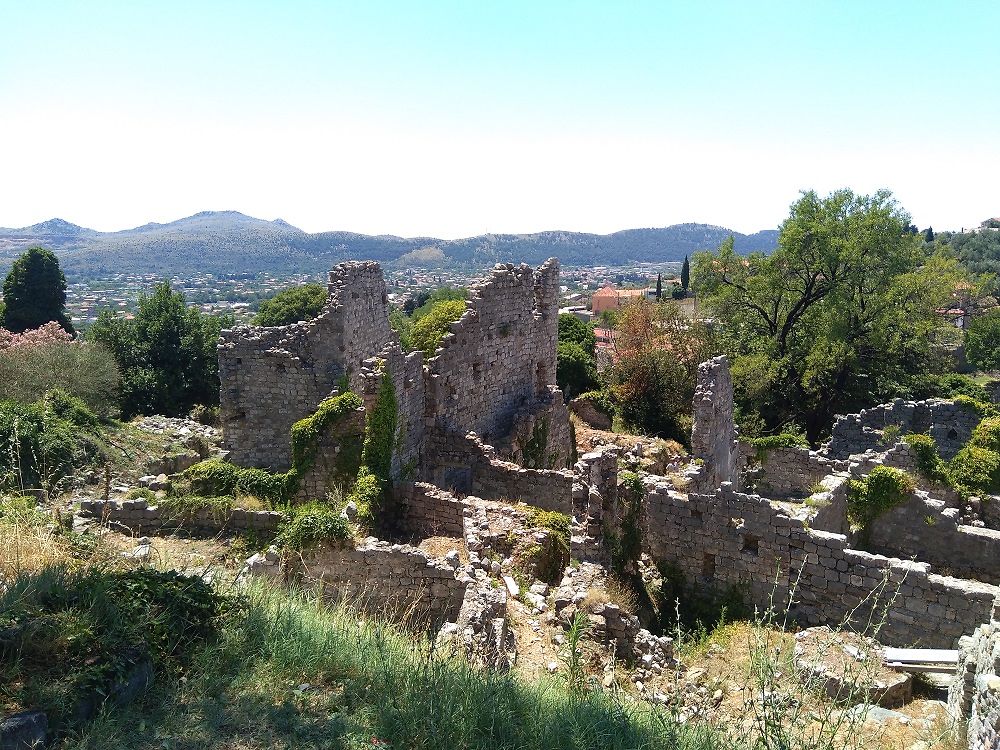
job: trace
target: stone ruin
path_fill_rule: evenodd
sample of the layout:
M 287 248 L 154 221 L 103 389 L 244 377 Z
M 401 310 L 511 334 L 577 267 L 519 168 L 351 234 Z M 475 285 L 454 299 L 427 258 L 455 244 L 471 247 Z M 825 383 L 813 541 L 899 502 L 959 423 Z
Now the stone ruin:
M 326 546 L 291 560 L 272 549 L 248 560 L 248 573 L 321 581 L 324 592 L 419 618 L 484 665 L 508 669 L 519 647 L 507 617 L 514 596 L 540 616 L 566 625 L 579 612 L 589 619 L 594 637 L 636 667 L 636 680 L 672 665 L 671 640 L 645 630 L 640 619 L 592 593 L 607 586 L 612 560 L 609 538 L 620 538 L 630 525 L 642 541 L 638 559 L 623 561 L 631 572 L 665 563 L 680 571 L 689 584 L 706 591 L 738 590 L 749 604 L 806 627 L 841 626 L 867 636 L 873 622 L 882 624 L 876 638 L 894 645 L 963 650 L 950 705 L 970 717 L 970 747 L 995 747 L 1000 723 L 1000 516 L 989 502 L 967 504 L 954 491 L 921 478 L 912 449 L 899 438 L 909 432 L 928 433 L 944 458 L 955 455 L 981 419 L 972 405 L 949 401 L 895 402 L 837 419 L 830 441 L 817 451 L 796 447 L 776 447 L 761 455 L 740 441 L 733 419 L 733 388 L 725 356 L 699 366 L 690 464 L 665 476 L 645 472 L 626 480 L 619 467 L 642 458 L 610 444 L 575 458 L 569 415 L 555 381 L 559 264 L 552 259 L 536 270 L 503 264 L 472 288 L 466 311 L 431 357 L 403 351 L 389 324 L 384 280 L 376 263 L 345 263 L 330 272 L 329 299 L 315 320 L 274 328 L 241 327 L 223 332 L 220 348 L 223 433 L 229 460 L 241 466 L 283 470 L 290 467 L 289 428 L 346 385 L 362 396 L 366 408 L 320 440 L 316 464 L 302 482 L 302 499 L 321 498 L 337 478 L 332 470 L 343 440 L 360 435 L 383 378 L 390 378 L 398 406 L 398 427 L 392 459 L 394 543 L 370 537 L 354 544 Z M 850 528 L 846 514 L 849 485 L 882 464 L 907 470 L 918 482 L 911 497 L 872 522 L 864 534 Z M 558 550 L 553 530 L 538 522 L 539 509 L 570 517 L 569 550 Z M 442 557 L 420 546 L 430 538 L 450 540 L 454 548 Z M 136 519 L 150 516 L 144 508 L 104 508 Z M 265 524 L 264 520 L 245 513 L 236 523 Z M 515 572 L 528 578 L 524 588 L 515 581 Z M 541 561 L 560 561 L 554 572 Z

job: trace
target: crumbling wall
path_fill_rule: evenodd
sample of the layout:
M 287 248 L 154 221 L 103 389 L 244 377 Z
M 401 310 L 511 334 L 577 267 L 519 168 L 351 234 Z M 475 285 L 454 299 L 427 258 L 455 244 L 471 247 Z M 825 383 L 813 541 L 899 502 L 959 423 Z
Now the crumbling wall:
M 863 410 L 859 414 L 837 416 L 830 440 L 825 451 L 831 458 L 846 459 L 853 454 L 886 449 L 883 431 L 886 427 L 895 426 L 901 433 L 929 433 L 934 440 L 941 456 L 948 461 L 968 442 L 972 431 L 982 419 L 974 404 L 937 399 L 915 402 L 898 399 L 890 403 Z
M 253 531 L 268 537 L 275 534 L 283 518 L 283 514 L 275 511 L 257 511 L 234 508 L 225 515 L 210 509 L 202 509 L 187 517 L 180 517 L 167 513 L 159 506 L 142 499 L 118 501 L 88 500 L 81 500 L 80 514 L 107 524 L 123 528 L 126 532 L 137 536 L 182 528 L 194 531 L 217 533 L 221 531 Z
M 1000 746 L 1000 600 L 994 606 L 990 620 L 983 624 L 973 634 L 962 639 L 960 643 L 960 654 L 958 668 L 949 690 L 948 709 L 954 718 L 967 720 L 966 738 L 969 750 L 994 750 Z
M 406 545 L 391 544 L 369 537 L 358 546 L 328 544 L 302 555 L 301 566 L 306 580 L 320 585 L 325 596 L 332 600 L 344 599 L 365 609 L 395 618 L 439 625 L 456 618 L 462 605 L 468 581 L 456 576 L 456 569 L 446 561 L 433 558 L 422 550 Z
M 388 324 L 386 288 L 379 264 L 372 262 L 351 262 L 338 265 L 329 273 L 328 300 L 320 315 L 312 320 L 279 327 L 240 326 L 222 332 L 219 348 L 220 408 L 224 448 L 230 452 L 229 460 L 238 465 L 286 471 L 291 465 L 290 430 L 295 422 L 313 413 L 320 402 L 331 394 L 340 379 L 348 374 L 354 387 L 364 361 L 385 348 L 393 336 Z
M 947 506 L 945 502 L 928 497 L 926 493 L 917 491 L 907 501 L 888 510 L 868 525 L 866 548 L 876 552 L 906 558 L 914 558 L 948 569 L 955 575 L 1000 585 L 1000 531 L 959 524 L 959 510 Z
M 790 613 L 807 626 L 842 622 L 861 630 L 886 615 L 881 637 L 889 642 L 948 648 L 986 619 L 999 589 L 993 585 L 932 574 L 927 564 L 913 563 L 849 549 L 843 535 L 809 529 L 759 496 L 738 493 L 724 484 L 717 493 L 684 495 L 673 490 L 668 483 L 651 477 L 646 483 L 647 545 L 653 560 L 676 563 L 688 579 L 718 590 L 734 585 L 750 603 L 765 609 L 773 606 L 781 612 L 795 589 Z
M 692 454 L 696 460 L 703 463 L 692 480 L 693 487 L 706 491 L 714 490 L 724 482 L 738 483 L 738 463 L 739 451 L 734 419 L 733 387 L 727 357 L 720 356 L 702 363 L 698 366 L 697 383 L 693 403 Z
M 426 483 L 409 483 L 401 482 L 394 486 L 393 496 L 405 531 L 422 537 L 439 536 L 462 538 L 464 533 L 464 505 L 460 500 L 450 493 Z
M 572 496 L 574 477 L 569 471 L 527 469 L 498 458 L 495 448 L 485 444 L 476 436 L 435 431 L 428 438 L 425 451 L 434 458 L 425 463 L 424 480 L 439 487 L 462 494 L 473 494 L 484 499 L 495 500 L 522 501 L 539 508 L 572 514 L 573 504 Z
M 847 462 L 830 460 L 807 448 L 795 446 L 769 448 L 762 456 L 759 466 L 753 473 L 753 479 L 758 493 L 774 498 L 803 498 L 812 494 L 812 488 L 828 475 L 838 471 L 846 471 Z
M 532 435 L 514 436 L 516 423 L 535 425 L 524 418 L 526 413 L 547 412 L 547 438 L 540 451 L 547 464 L 539 468 L 560 468 L 568 466 L 572 449 L 567 415 L 559 390 L 554 388 L 558 331 L 559 264 L 552 258 L 534 272 L 529 266 L 497 265 L 488 279 L 472 287 L 467 311 L 452 326 L 434 357 L 428 361 L 426 416 L 440 432 L 463 435 L 473 431 L 483 442 L 501 447 L 513 441 L 522 447 Z

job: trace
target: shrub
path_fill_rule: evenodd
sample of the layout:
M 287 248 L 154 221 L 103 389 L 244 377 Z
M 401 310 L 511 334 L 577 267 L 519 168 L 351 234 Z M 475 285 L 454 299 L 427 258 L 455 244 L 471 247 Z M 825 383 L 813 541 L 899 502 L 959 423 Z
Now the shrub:
M 426 357 L 433 357 L 443 338 L 448 331 L 452 323 L 458 320 L 466 310 L 466 301 L 455 299 L 436 302 L 428 312 L 414 322 L 410 330 L 410 339 L 413 349 L 423 351 Z
M 965 395 L 979 402 L 989 402 L 989 397 L 984 387 L 968 376 L 953 373 L 938 375 L 923 375 L 912 378 L 908 388 L 904 388 L 899 395 L 912 400 L 923 400 L 931 398 L 937 398 L 952 399 L 960 395 Z
M 997 494 L 1000 490 L 1000 455 L 995 451 L 970 444 L 959 451 L 949 463 L 949 473 L 955 487 L 964 495 L 976 495 Z
M 283 473 L 273 473 L 259 468 L 242 468 L 217 458 L 213 458 L 197 463 L 186 470 L 183 475 L 196 495 L 215 497 L 226 495 L 246 494 L 276 503 L 285 502 L 291 499 L 298 487 L 298 476 L 294 470 Z
M 62 341 L 48 341 L 34 345 L 19 345 L 0 350 L 0 380 L 3 384 L 4 397 L 27 404 L 36 401 L 51 389 L 58 389 L 84 402 L 90 410 L 104 419 L 118 414 L 120 375 L 115 359 L 107 349 L 95 343 Z
M 358 473 L 356 481 L 348 498 L 349 502 L 353 502 L 357 506 L 359 524 L 370 529 L 375 523 L 382 504 L 383 493 L 385 489 L 383 481 L 363 464 Z
M 218 406 L 208 406 L 201 404 L 197 404 L 191 410 L 189 414 L 189 418 L 201 424 L 208 426 L 218 426 L 220 422 L 220 411 Z
M 848 504 L 848 517 L 852 524 L 862 529 L 866 529 L 870 523 L 891 508 L 904 502 L 911 494 L 915 488 L 914 480 L 905 472 L 888 466 L 876 466 L 863 480 L 852 480 L 849 485 Z
M 968 361 L 980 370 L 993 370 L 1000 369 L 1000 310 L 993 309 L 980 316 L 974 317 L 965 333 L 965 351 Z
M 352 535 L 348 522 L 337 509 L 326 504 L 312 503 L 294 508 L 281 526 L 276 539 L 276 544 L 286 550 L 303 551 L 317 546 L 325 541 L 347 541 Z
M 598 386 L 596 367 L 593 356 L 577 343 L 560 341 L 557 346 L 557 365 L 556 376 L 557 384 L 564 393 L 567 399 L 571 399 L 580 393 L 589 391 Z
M 593 325 L 586 323 L 570 313 L 561 313 L 558 318 L 558 342 L 576 344 L 592 357 L 595 351 L 596 341 Z
M 969 396 L 965 395 L 958 395 L 953 399 L 956 404 L 964 405 L 973 409 L 982 416 L 996 416 L 997 410 L 991 403 L 984 401 L 980 401 Z
M 931 437 L 925 434 L 910 433 L 904 436 L 903 441 L 914 450 L 918 469 L 923 476 L 930 481 L 947 484 L 951 481 L 947 471 L 947 467 L 938 454 L 936 445 Z
M 580 394 L 576 399 L 587 401 L 597 409 L 613 417 L 616 412 L 615 404 L 611 396 L 607 391 L 601 390 L 592 390 Z
M 808 443 L 804 435 L 797 433 L 779 433 L 781 434 L 769 435 L 747 439 L 745 442 L 755 450 L 755 456 L 758 461 L 763 461 L 766 457 L 769 451 L 779 448 L 794 447 L 808 447 Z

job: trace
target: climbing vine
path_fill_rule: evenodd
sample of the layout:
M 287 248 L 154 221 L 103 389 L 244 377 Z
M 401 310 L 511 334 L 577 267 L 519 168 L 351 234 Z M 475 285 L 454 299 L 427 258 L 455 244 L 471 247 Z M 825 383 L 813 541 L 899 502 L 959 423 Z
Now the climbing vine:
M 523 465 L 527 468 L 539 469 L 547 468 L 545 461 L 548 442 L 548 419 L 543 417 L 536 420 L 532 430 L 532 434 L 522 450 Z
M 392 377 L 384 371 L 374 407 L 367 415 L 364 440 L 361 452 L 361 464 L 349 500 L 357 505 L 359 522 L 366 527 L 374 526 L 382 514 L 389 489 L 393 451 L 395 446 L 398 422 L 398 404 Z

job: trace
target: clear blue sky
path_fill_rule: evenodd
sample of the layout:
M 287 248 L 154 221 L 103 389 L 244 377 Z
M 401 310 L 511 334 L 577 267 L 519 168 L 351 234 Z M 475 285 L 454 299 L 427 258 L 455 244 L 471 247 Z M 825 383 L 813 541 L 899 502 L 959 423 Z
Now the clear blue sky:
M 1000 2 L 503 2 L 210 2 L 60 2 L 0 0 L 0 226 L 21 226 L 55 216 L 107 231 L 211 209 L 234 209 L 265 218 L 281 217 L 303 228 L 453 237 L 486 232 L 564 229 L 603 232 L 700 220 L 748 231 L 777 226 L 800 189 L 892 189 L 920 227 L 960 228 L 1000 214 L 1000 42 Z

